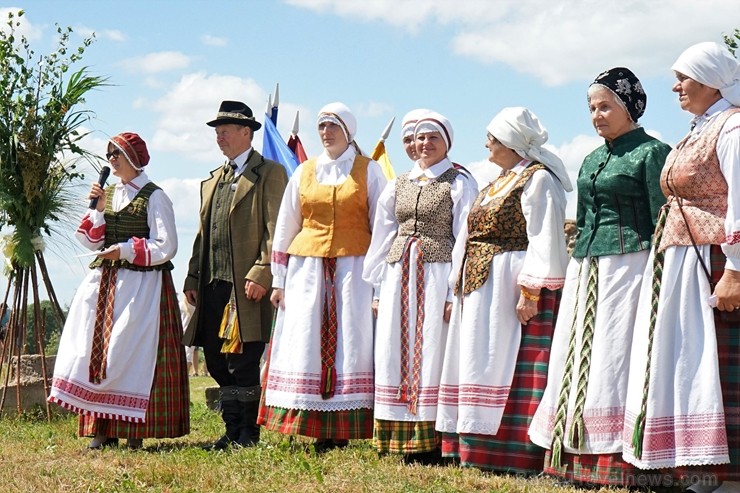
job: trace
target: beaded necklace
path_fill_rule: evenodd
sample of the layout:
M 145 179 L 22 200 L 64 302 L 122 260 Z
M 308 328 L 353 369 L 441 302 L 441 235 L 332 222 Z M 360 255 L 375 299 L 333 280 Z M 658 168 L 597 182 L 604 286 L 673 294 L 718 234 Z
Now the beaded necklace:
M 512 171 L 507 171 L 506 177 L 501 185 L 496 188 L 496 184 L 501 180 L 502 176 L 499 176 L 494 182 L 492 187 L 488 190 L 487 194 L 489 197 L 493 197 L 502 190 L 518 175 Z

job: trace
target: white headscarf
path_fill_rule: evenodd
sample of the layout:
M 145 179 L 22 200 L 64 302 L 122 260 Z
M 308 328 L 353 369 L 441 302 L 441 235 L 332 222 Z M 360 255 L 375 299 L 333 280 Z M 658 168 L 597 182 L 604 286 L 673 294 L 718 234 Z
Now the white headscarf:
M 342 130 L 348 143 L 351 144 L 354 140 L 357 130 L 357 124 L 356 119 L 348 107 L 340 102 L 334 102 L 326 105 L 319 111 L 317 125 L 319 125 L 324 122 L 330 122 L 339 126 Z
M 726 99 L 735 106 L 740 106 L 740 63 L 729 51 L 726 47 L 714 42 L 703 42 L 694 45 L 685 50 L 678 58 L 671 69 L 714 89 L 718 89 L 722 97 Z
M 431 111 L 427 109 L 414 109 L 409 112 L 404 116 L 402 121 L 401 138 L 403 139 L 408 136 L 414 134 L 414 128 L 417 122 L 421 116 Z
M 487 127 L 488 132 L 506 147 L 513 150 L 523 158 L 542 163 L 558 178 L 566 192 L 574 190 L 562 160 L 555 154 L 542 147 L 548 140 L 548 132 L 541 124 L 537 116 L 524 107 L 509 107 L 502 110 L 493 118 Z
M 432 111 L 428 111 L 421 116 L 414 127 L 414 136 L 425 133 L 435 132 L 439 132 L 445 142 L 448 153 L 453 143 L 454 133 L 451 124 L 447 118 L 440 114 Z

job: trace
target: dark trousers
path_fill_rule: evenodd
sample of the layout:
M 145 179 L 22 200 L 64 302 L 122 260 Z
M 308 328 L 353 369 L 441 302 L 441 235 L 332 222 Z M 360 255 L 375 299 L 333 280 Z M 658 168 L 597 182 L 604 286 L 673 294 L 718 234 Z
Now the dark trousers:
M 221 353 L 221 348 L 224 341 L 218 335 L 219 330 L 224 310 L 230 299 L 232 288 L 232 283 L 221 281 L 212 281 L 204 290 L 198 294 L 201 298 L 200 321 L 198 338 L 203 348 L 203 352 L 209 373 L 220 386 L 254 387 L 260 385 L 260 361 L 265 348 L 265 342 L 247 342 L 242 344 L 242 354 Z M 237 288 L 236 296 L 244 296 L 243 286 Z

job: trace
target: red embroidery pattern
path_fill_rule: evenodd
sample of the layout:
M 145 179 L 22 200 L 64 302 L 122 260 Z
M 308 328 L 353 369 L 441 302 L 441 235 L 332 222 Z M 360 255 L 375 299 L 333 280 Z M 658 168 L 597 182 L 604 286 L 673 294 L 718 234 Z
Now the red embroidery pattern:
M 77 230 L 77 233 L 85 235 L 87 240 L 92 243 L 97 243 L 104 240 L 105 234 L 105 224 L 97 227 L 93 227 L 93 223 L 88 213 L 84 216 L 82 221 L 80 225 Z
M 54 388 L 79 400 L 87 402 L 136 410 L 146 410 L 148 405 L 148 396 L 135 395 L 120 393 L 113 394 L 109 391 L 103 392 L 99 392 L 74 382 L 58 378 L 53 378 L 53 385 Z M 61 401 L 57 402 L 61 404 Z
M 284 392 L 295 394 L 320 395 L 319 383 L 321 380 L 321 375 L 317 373 L 304 373 L 280 372 L 271 368 L 269 374 L 268 380 L 266 388 L 273 391 Z M 373 393 L 374 389 L 374 374 L 371 372 L 356 372 L 358 373 L 337 374 L 334 395 L 364 394 Z
M 672 460 L 678 457 L 693 457 L 720 456 L 728 454 L 725 417 L 723 413 L 703 414 L 686 415 L 647 419 L 643 444 L 642 459 L 648 462 Z M 625 444 L 630 444 L 635 424 L 636 415 L 629 412 L 625 418 L 624 435 Z

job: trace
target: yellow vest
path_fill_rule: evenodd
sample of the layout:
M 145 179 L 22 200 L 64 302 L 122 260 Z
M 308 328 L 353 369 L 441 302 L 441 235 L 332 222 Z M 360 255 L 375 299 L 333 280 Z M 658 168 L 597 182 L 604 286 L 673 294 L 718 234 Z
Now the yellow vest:
M 338 185 L 323 185 L 316 180 L 316 160 L 312 158 L 301 164 L 300 193 L 301 210 L 303 219 L 301 230 L 293 240 L 288 250 L 289 255 L 330 258 L 344 256 L 364 256 L 369 248 L 371 236 L 369 213 L 367 183 L 367 170 L 370 159 L 357 155 L 350 174 L 344 182 Z

